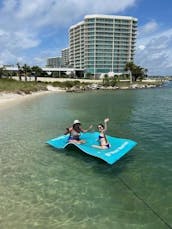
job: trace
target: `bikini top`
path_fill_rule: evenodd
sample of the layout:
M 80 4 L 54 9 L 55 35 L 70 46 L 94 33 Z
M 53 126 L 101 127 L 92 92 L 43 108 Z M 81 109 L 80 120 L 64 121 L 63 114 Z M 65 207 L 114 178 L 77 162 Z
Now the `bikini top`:
M 105 138 L 105 136 L 103 136 L 99 135 L 99 140 L 103 138 Z
M 104 138 L 106 142 L 108 142 L 106 136 L 104 135 L 105 136 L 99 135 L 99 141 L 102 141 L 100 140 Z
M 70 131 L 70 135 L 73 136 L 80 136 L 80 133 L 73 129 Z

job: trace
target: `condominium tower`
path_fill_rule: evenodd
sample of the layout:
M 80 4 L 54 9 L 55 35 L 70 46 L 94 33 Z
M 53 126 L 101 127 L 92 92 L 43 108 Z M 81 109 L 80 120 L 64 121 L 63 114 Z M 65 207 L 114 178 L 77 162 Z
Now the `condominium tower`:
M 62 49 L 61 54 L 62 61 L 62 65 L 65 67 L 68 67 L 69 65 L 69 48 L 64 48 L 66 49 Z
M 95 75 L 99 75 L 102 73 L 107 73 L 111 72 L 118 73 L 123 73 L 125 66 L 127 62 L 133 61 L 134 57 L 135 46 L 137 26 L 137 19 L 132 17 L 124 16 L 95 15 L 86 15 L 83 21 L 70 27 L 69 32 L 69 59 L 70 65 L 77 69 L 84 69 L 88 74 L 88 72 Z
M 48 67 L 57 68 L 61 66 L 61 57 L 49 57 L 47 60 L 47 65 Z

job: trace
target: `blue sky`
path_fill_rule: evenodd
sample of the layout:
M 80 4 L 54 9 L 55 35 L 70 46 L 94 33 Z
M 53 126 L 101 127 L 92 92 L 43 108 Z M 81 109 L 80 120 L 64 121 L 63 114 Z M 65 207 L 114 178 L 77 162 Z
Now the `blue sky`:
M 172 16 L 171 12 L 172 6 L 172 0 L 155 0 L 157 1 L 149 0 L 79 0 L 36 0 L 32 1 L 28 0 L 0 0 L 0 64 L 15 64 L 18 62 L 22 64 L 45 66 L 47 57 L 59 56 L 61 53 L 61 49 L 68 47 L 68 30 L 70 26 L 83 20 L 84 16 L 88 14 L 97 14 L 120 15 L 132 16 L 138 18 L 138 32 L 135 59 L 135 63 L 148 69 L 148 75 L 172 75 Z

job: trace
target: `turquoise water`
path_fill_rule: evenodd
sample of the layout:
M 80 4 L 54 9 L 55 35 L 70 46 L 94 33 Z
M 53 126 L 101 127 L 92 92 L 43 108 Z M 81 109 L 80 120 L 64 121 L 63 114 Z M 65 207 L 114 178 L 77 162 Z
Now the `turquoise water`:
M 47 94 L 22 101 L 5 108 L 0 108 L 0 229 L 30 229 L 34 228 L 45 229 L 55 229 L 59 228 L 72 229 L 113 229 L 137 229 L 172 228 L 172 143 L 171 139 L 172 133 L 172 87 L 165 88 L 140 90 L 98 91 L 74 94 L 70 93 L 61 93 Z M 110 122 L 108 128 L 108 135 L 132 139 L 138 142 L 137 146 L 128 154 L 114 165 L 110 166 L 103 161 L 89 156 L 74 148 L 63 151 L 55 150 L 44 143 L 48 140 L 62 134 L 67 126 L 75 119 L 81 119 L 84 129 L 93 124 L 96 131 L 96 124 L 102 121 L 106 117 L 110 117 Z

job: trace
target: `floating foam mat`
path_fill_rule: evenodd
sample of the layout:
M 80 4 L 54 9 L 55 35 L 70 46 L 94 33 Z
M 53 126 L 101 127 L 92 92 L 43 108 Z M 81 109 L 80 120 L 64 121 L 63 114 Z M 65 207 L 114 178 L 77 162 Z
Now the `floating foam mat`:
M 69 135 L 63 135 L 53 139 L 48 140 L 46 143 L 58 149 L 63 149 L 67 146 L 70 145 L 74 145 L 78 148 L 85 153 L 103 160 L 109 164 L 113 164 L 131 150 L 137 143 L 134 141 L 129 139 L 125 139 L 114 137 L 107 135 L 106 136 L 111 146 L 109 149 L 99 149 L 92 146 L 95 145 L 99 145 L 98 140 L 99 132 L 89 132 L 85 133 L 82 133 L 80 138 L 86 142 L 84 144 L 80 144 L 69 142 L 68 141 Z

